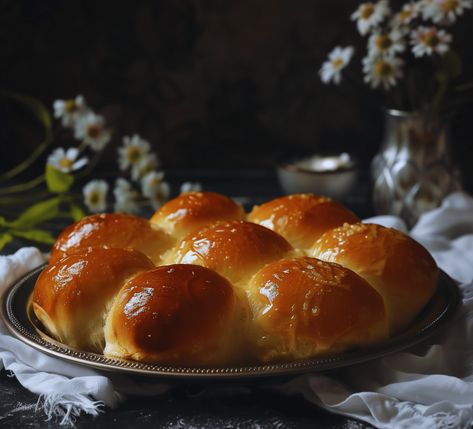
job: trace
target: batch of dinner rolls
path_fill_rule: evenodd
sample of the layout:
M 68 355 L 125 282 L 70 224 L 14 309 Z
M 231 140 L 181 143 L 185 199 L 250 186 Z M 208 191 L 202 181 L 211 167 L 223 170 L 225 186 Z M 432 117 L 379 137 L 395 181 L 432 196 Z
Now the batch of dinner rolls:
M 406 328 L 422 310 L 434 293 L 437 283 L 438 269 L 430 254 L 418 243 L 399 231 L 372 224 L 365 224 L 349 210 L 331 199 L 310 194 L 297 194 L 275 199 L 254 208 L 248 214 L 229 197 L 211 192 L 192 192 L 183 194 L 163 205 L 149 220 L 125 214 L 103 214 L 89 216 L 69 226 L 61 233 L 53 247 L 49 263 L 38 279 L 32 295 L 33 311 L 49 334 L 59 341 L 76 349 L 101 353 L 109 357 L 175 366 L 223 366 L 280 362 L 311 358 L 381 343 Z

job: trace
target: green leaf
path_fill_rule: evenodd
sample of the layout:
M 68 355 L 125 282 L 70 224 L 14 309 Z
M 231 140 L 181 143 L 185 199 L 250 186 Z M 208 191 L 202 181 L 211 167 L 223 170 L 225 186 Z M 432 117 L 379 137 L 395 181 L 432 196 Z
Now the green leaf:
M 56 197 L 51 199 L 37 203 L 33 205 L 24 211 L 17 219 L 10 223 L 10 227 L 18 229 L 17 228 L 25 229 L 30 228 L 42 222 L 55 218 L 59 213 L 59 205 L 61 201 L 61 197 Z
M 86 215 L 84 211 L 79 205 L 75 204 L 71 204 L 70 210 L 70 214 L 73 220 L 76 221 L 80 220 L 81 219 Z
M 4 217 L 0 216 L 0 226 L 7 226 L 9 224 L 7 220 Z
M 13 236 L 11 234 L 4 232 L 5 233 L 0 233 L 0 250 L 2 249 L 9 243 L 13 240 Z
M 54 244 L 55 240 L 54 236 L 49 232 L 43 230 L 37 229 L 30 229 L 28 230 L 11 230 L 11 234 L 15 236 L 34 241 L 39 243 L 50 244 Z
M 45 176 L 48 189 L 53 193 L 64 193 L 68 191 L 74 182 L 74 178 L 71 174 L 65 173 L 59 170 L 53 166 L 47 163 Z

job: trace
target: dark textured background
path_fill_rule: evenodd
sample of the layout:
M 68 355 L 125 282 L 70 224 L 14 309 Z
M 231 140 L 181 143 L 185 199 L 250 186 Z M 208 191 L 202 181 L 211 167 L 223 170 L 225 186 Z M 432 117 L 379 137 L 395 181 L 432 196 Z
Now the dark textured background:
M 337 44 L 357 44 L 359 54 L 354 60 L 360 62 L 362 41 L 349 17 L 358 3 L 350 0 L 241 0 L 237 1 L 207 0 L 173 0 L 122 2 L 79 0 L 0 0 L 0 86 L 37 97 L 50 107 L 55 98 L 66 98 L 82 92 L 93 108 L 105 115 L 114 129 L 115 143 L 107 149 L 104 163 L 111 165 L 121 135 L 137 132 L 154 143 L 166 167 L 229 167 L 244 168 L 269 166 L 282 157 L 314 152 L 347 150 L 359 155 L 367 163 L 377 149 L 382 131 L 382 98 L 367 88 L 345 85 L 338 87 L 322 85 L 317 73 L 328 52 Z M 0 114 L 0 143 L 14 149 L 0 160 L 1 170 L 23 157 L 38 140 L 30 121 L 16 109 L 2 103 Z M 454 122 L 454 152 L 464 171 L 466 182 L 473 183 L 468 167 L 473 158 L 472 110 L 470 106 L 459 111 Z M 473 53 L 473 14 L 463 18 L 455 42 L 465 51 L 466 75 L 472 77 Z

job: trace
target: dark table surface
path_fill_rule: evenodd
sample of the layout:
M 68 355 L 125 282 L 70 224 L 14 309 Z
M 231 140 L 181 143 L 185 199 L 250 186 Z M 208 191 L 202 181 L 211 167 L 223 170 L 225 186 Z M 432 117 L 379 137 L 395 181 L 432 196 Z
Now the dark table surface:
M 108 428 L 118 424 L 120 428 L 153 427 L 173 429 L 184 428 L 249 428 L 270 429 L 301 428 L 363 429 L 373 427 L 358 421 L 326 412 L 298 396 L 287 396 L 258 388 L 221 390 L 207 389 L 203 386 L 181 385 L 164 394 L 152 398 L 130 397 L 115 410 L 107 409 L 97 417 L 81 416 L 76 422 L 77 427 Z M 273 170 L 251 170 L 249 171 L 172 171 L 166 175 L 175 191 L 184 180 L 200 181 L 206 190 L 221 192 L 239 199 L 247 208 L 282 194 Z M 0 373 L 0 428 L 56 428 L 60 422 L 55 419 L 47 421 L 42 409 L 36 409 L 37 397 L 22 387 L 16 379 L 3 370 Z M 344 202 L 362 218 L 372 214 L 369 198 L 369 184 L 364 175 Z M 11 253 L 21 243 L 14 243 L 2 253 Z

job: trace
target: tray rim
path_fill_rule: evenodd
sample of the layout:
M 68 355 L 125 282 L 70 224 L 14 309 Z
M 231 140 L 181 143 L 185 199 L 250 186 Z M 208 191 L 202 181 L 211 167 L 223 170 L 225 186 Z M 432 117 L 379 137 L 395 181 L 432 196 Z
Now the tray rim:
M 413 346 L 423 341 L 448 323 L 453 317 L 461 303 L 461 292 L 454 280 L 440 269 L 437 287 L 433 297 L 421 313 L 425 313 L 435 297 L 444 293 L 448 298 L 437 316 L 430 322 L 414 333 L 404 332 L 391 338 L 385 342 L 370 348 L 353 350 L 317 358 L 277 363 L 215 368 L 165 366 L 107 357 L 101 354 L 77 350 L 55 340 L 44 332 L 38 333 L 39 328 L 29 319 L 27 301 L 23 309 L 14 309 L 12 303 L 21 289 L 29 286 L 32 291 L 34 285 L 29 284 L 33 277 L 37 277 L 48 264 L 44 264 L 32 270 L 8 287 L 0 297 L 0 316 L 12 336 L 26 344 L 45 354 L 87 367 L 110 372 L 139 376 L 154 377 L 177 381 L 181 380 L 190 381 L 254 380 L 263 378 L 293 376 L 311 372 L 323 372 L 360 364 L 392 354 Z M 18 314 L 29 321 L 26 327 L 18 318 Z

